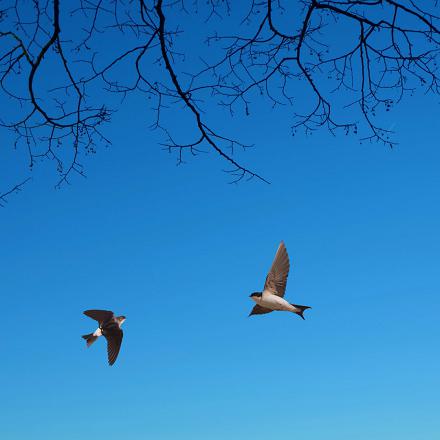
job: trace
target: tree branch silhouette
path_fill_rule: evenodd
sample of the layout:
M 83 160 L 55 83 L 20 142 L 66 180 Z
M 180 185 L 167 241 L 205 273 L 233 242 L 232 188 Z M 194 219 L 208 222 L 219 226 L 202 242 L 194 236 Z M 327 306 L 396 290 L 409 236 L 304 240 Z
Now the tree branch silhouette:
M 163 134 L 162 148 L 176 153 L 178 164 L 184 162 L 185 158 L 212 151 L 224 162 L 233 182 L 253 178 L 267 183 L 266 177 L 243 164 L 239 151 L 252 146 L 213 125 L 212 108 L 223 109 L 225 117 L 241 114 L 250 115 L 257 97 L 264 97 L 270 109 L 282 106 L 291 113 L 293 134 L 303 131 L 307 134 L 319 129 L 356 135 L 362 142 L 379 142 L 392 148 L 396 142 L 392 133 L 380 119 L 383 111 L 387 112 L 417 90 L 439 95 L 438 59 L 440 47 L 440 21 L 437 1 L 393 0 L 248 0 L 245 12 L 242 3 L 219 0 L 204 2 L 185 0 L 82 0 L 74 3 L 63 0 L 34 0 L 31 6 L 22 0 L 4 0 L 0 6 L 0 125 L 5 145 L 24 153 L 29 174 L 35 165 L 43 162 L 54 163 L 58 177 L 56 187 L 69 183 L 74 175 L 85 175 L 83 164 L 85 156 L 96 152 L 98 147 L 111 144 L 105 129 L 115 111 L 130 94 L 140 96 L 151 104 L 152 128 Z M 186 114 L 192 122 L 186 131 L 176 130 L 169 111 Z M 184 33 L 190 31 L 181 24 L 181 18 L 200 25 L 191 27 L 192 43 L 181 43 Z M 22 183 L 0 193 L 0 201 L 21 189 Z

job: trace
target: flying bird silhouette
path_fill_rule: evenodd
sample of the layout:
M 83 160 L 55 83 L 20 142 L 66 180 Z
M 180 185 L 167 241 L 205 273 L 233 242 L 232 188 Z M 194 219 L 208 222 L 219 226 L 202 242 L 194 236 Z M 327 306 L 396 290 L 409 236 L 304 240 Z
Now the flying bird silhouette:
M 122 323 L 126 320 L 125 316 L 120 316 L 116 317 L 112 311 L 100 310 L 87 310 L 82 312 L 87 316 L 99 322 L 99 328 L 94 332 L 81 337 L 87 341 L 87 347 L 90 347 L 100 336 L 104 336 L 107 341 L 107 346 L 108 362 L 110 366 L 114 364 L 119 353 L 123 337 L 123 332 L 121 328 Z
M 289 311 L 298 315 L 304 320 L 303 312 L 312 307 L 293 304 L 287 302 L 284 298 L 289 270 L 290 266 L 289 259 L 286 248 L 283 241 L 281 241 L 269 272 L 266 279 L 263 292 L 254 292 L 249 296 L 257 303 L 248 316 L 269 313 L 273 311 Z

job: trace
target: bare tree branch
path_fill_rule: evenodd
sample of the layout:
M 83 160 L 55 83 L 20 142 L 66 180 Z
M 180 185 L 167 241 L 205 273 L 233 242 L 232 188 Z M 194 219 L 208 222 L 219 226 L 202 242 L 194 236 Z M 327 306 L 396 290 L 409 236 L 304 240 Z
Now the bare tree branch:
M 218 109 L 227 118 L 238 114 L 250 116 L 257 97 L 264 97 L 270 108 L 283 106 L 292 118 L 292 133 L 324 129 L 335 135 L 339 132 L 357 135 L 360 141 L 379 142 L 391 147 L 397 143 L 382 116 L 418 90 L 438 95 L 440 91 L 438 65 L 440 46 L 440 21 L 437 0 L 250 0 L 246 2 L 174 0 L 81 0 L 75 3 L 64 0 L 34 0 L 31 4 L 22 0 L 4 0 L 0 6 L 0 114 L 0 127 L 13 148 L 24 152 L 29 169 L 44 162 L 54 163 L 58 176 L 57 187 L 69 182 L 74 175 L 85 175 L 83 164 L 86 155 L 94 154 L 99 146 L 110 144 L 105 128 L 114 112 L 129 94 L 141 95 L 150 104 L 152 115 L 152 127 L 164 135 L 162 145 L 167 151 L 176 153 L 178 165 L 193 156 L 212 151 L 226 164 L 234 182 L 255 178 L 267 183 L 266 178 L 243 164 L 241 152 L 252 146 L 223 128 L 219 130 Z M 193 122 L 183 129 L 175 126 L 171 115 L 177 111 Z M 23 181 L 0 197 L 0 201 L 22 188 Z M 192 37 L 191 48 L 180 41 L 189 30 Z
M 0 207 L 4 207 L 7 202 L 8 197 L 13 194 L 20 192 L 27 182 L 31 180 L 31 176 L 23 181 L 17 184 L 13 187 L 2 194 L 0 194 Z

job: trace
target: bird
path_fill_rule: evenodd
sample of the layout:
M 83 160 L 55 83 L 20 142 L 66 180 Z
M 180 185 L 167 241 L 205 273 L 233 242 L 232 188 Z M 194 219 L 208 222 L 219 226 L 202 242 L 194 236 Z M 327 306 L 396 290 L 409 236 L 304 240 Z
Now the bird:
M 273 311 L 290 311 L 305 319 L 303 313 L 307 309 L 312 307 L 288 303 L 284 298 L 289 271 L 290 267 L 289 258 L 284 242 L 281 241 L 270 269 L 265 281 L 263 292 L 253 292 L 250 296 L 256 303 L 249 315 L 249 316 L 269 313 Z
M 107 347 L 108 363 L 111 367 L 115 362 L 118 356 L 123 337 L 123 333 L 121 326 L 126 319 L 126 316 L 115 316 L 112 311 L 102 310 L 87 310 L 82 313 L 87 316 L 99 322 L 99 327 L 95 332 L 81 336 L 86 340 L 87 347 L 90 347 L 100 336 L 104 336 L 107 341 Z

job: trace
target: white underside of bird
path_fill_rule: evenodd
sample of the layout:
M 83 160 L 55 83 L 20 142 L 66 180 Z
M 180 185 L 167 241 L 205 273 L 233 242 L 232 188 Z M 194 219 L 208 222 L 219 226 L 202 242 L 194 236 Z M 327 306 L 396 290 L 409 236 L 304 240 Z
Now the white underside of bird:
M 264 290 L 261 297 L 251 297 L 257 304 L 261 306 L 272 310 L 285 311 L 289 311 L 295 313 L 300 312 L 301 309 L 295 307 L 283 298 L 277 295 L 272 294 L 269 290 Z

